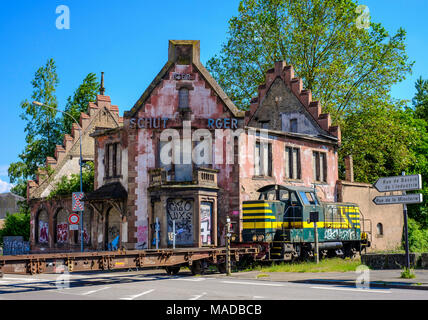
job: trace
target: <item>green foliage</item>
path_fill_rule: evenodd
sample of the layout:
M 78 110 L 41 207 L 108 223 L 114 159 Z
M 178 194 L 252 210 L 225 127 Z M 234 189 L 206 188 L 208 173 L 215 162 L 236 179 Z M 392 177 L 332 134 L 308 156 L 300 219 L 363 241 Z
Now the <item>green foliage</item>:
M 417 91 L 415 96 L 412 101 L 415 109 L 416 118 L 423 119 L 428 122 L 428 80 L 423 80 L 421 76 L 417 81 L 415 85 L 416 91 Z
M 408 232 L 409 248 L 410 252 L 428 252 L 428 229 L 426 228 L 421 227 L 421 226 L 418 222 L 411 218 L 409 218 L 408 221 Z
M 401 278 L 407 279 L 411 279 L 416 277 L 412 269 L 410 269 L 404 268 L 401 274 Z
M 29 178 L 34 178 L 37 168 L 46 162 L 46 157 L 54 154 L 55 146 L 60 143 L 60 131 L 59 122 L 56 116 L 57 101 L 55 93 L 59 82 L 56 70 L 56 66 L 53 59 L 49 59 L 46 64 L 38 69 L 32 82 L 33 92 L 30 101 L 26 100 L 20 104 L 23 111 L 20 116 L 27 123 L 24 131 L 26 132 L 26 145 L 24 151 L 19 155 L 20 161 L 10 164 L 8 173 L 11 183 L 16 183 L 21 186 L 16 189 L 22 195 L 23 183 Z M 34 106 L 31 101 L 38 101 L 55 109 L 53 109 L 42 106 Z
M 0 229 L 0 245 L 3 245 L 3 236 L 23 236 L 24 241 L 28 241 L 30 234 L 30 213 L 24 210 L 18 213 L 12 214 L 7 213 L 5 221 L 2 229 Z
M 57 196 L 66 195 L 70 196 L 72 192 L 80 192 L 80 174 L 72 174 L 70 177 L 62 176 L 59 182 L 55 186 L 48 197 L 49 199 Z M 86 162 L 84 167 L 82 171 L 82 180 L 83 192 L 90 192 L 94 190 L 94 166 L 93 162 Z
M 65 108 L 65 111 L 72 115 L 78 122 L 80 117 L 81 112 L 88 113 L 88 108 L 89 102 L 95 101 L 100 87 L 100 85 L 98 82 L 94 73 L 89 73 L 73 94 L 73 97 L 69 96 L 67 100 L 67 104 Z M 63 134 L 70 133 L 72 124 L 74 122 L 70 116 L 63 115 L 61 122 L 61 130 Z
M 409 62 L 405 49 L 406 32 L 402 29 L 397 30 L 396 34 L 391 35 L 378 23 L 372 23 L 369 30 L 356 28 L 356 21 L 359 15 L 356 11 L 357 3 L 351 0 L 305 0 L 301 1 L 287 0 L 244 0 L 240 2 L 238 16 L 230 18 L 228 37 L 219 54 L 208 60 L 207 67 L 220 85 L 239 108 L 244 109 L 248 108 L 250 98 L 257 95 L 257 87 L 265 81 L 265 72 L 272 67 L 275 61 L 283 60 L 293 65 L 297 75 L 303 80 L 304 88 L 311 89 L 314 98 L 321 101 L 324 111 L 331 112 L 333 122 L 339 122 L 349 110 L 359 107 L 363 101 L 385 98 L 392 85 L 404 79 L 406 74 L 410 71 L 413 63 Z

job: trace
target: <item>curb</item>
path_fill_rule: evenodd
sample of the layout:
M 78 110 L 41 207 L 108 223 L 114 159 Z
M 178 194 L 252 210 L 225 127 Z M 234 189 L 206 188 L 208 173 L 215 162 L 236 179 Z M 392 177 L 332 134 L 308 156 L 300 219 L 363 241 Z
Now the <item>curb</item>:
M 369 282 L 369 287 L 380 288 L 389 288 L 402 289 L 423 290 L 428 290 L 428 285 L 405 284 L 399 284 L 388 282 L 379 281 Z M 355 286 L 355 281 L 345 280 L 315 280 L 310 279 L 306 280 L 300 280 L 290 281 L 288 282 L 301 283 L 324 284 L 341 284 L 349 286 Z

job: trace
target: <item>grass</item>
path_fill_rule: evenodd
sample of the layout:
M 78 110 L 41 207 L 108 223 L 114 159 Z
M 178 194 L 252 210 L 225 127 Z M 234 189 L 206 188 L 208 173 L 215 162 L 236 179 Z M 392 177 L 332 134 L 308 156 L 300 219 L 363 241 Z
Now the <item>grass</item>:
M 270 276 L 267 274 L 259 274 L 258 273 L 257 278 L 268 277 Z
M 361 261 L 358 259 L 350 259 L 332 258 L 330 259 L 321 260 L 318 265 L 314 262 L 288 263 L 284 263 L 268 266 L 256 266 L 256 267 L 244 270 L 245 271 L 277 272 L 342 272 L 355 271 L 358 266 L 361 265 Z
M 408 279 L 412 279 L 416 277 L 416 276 L 413 271 L 414 270 L 410 269 L 404 268 L 401 274 L 401 278 Z

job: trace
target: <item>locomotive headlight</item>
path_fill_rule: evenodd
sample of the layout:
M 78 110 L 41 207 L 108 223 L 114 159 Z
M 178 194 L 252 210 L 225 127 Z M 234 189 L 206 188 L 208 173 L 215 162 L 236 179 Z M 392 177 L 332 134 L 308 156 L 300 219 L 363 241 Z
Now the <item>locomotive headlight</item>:
M 258 237 L 257 235 L 257 240 L 260 242 L 264 240 L 264 235 L 259 235 Z
M 236 236 L 234 233 L 231 237 L 231 241 L 235 241 L 236 240 Z
M 257 241 L 257 236 L 255 235 L 253 235 L 252 239 L 253 241 Z

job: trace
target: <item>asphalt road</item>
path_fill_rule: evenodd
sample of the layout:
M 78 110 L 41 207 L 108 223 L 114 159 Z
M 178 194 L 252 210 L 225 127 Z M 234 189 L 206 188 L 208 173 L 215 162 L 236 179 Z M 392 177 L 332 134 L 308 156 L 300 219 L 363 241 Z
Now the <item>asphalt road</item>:
M 70 274 L 67 280 L 67 275 L 45 274 L 32 276 L 26 275 L 6 274 L 0 280 L 0 300 L 265 300 L 301 300 L 305 299 L 324 300 L 410 300 L 428 299 L 428 291 L 424 290 L 396 289 L 360 289 L 353 287 L 338 285 L 321 285 L 287 282 L 237 279 L 217 274 L 204 276 L 192 276 L 188 273 L 182 273 L 177 276 L 169 276 L 161 270 L 150 270 L 146 271 L 138 271 L 102 273 L 90 273 Z

